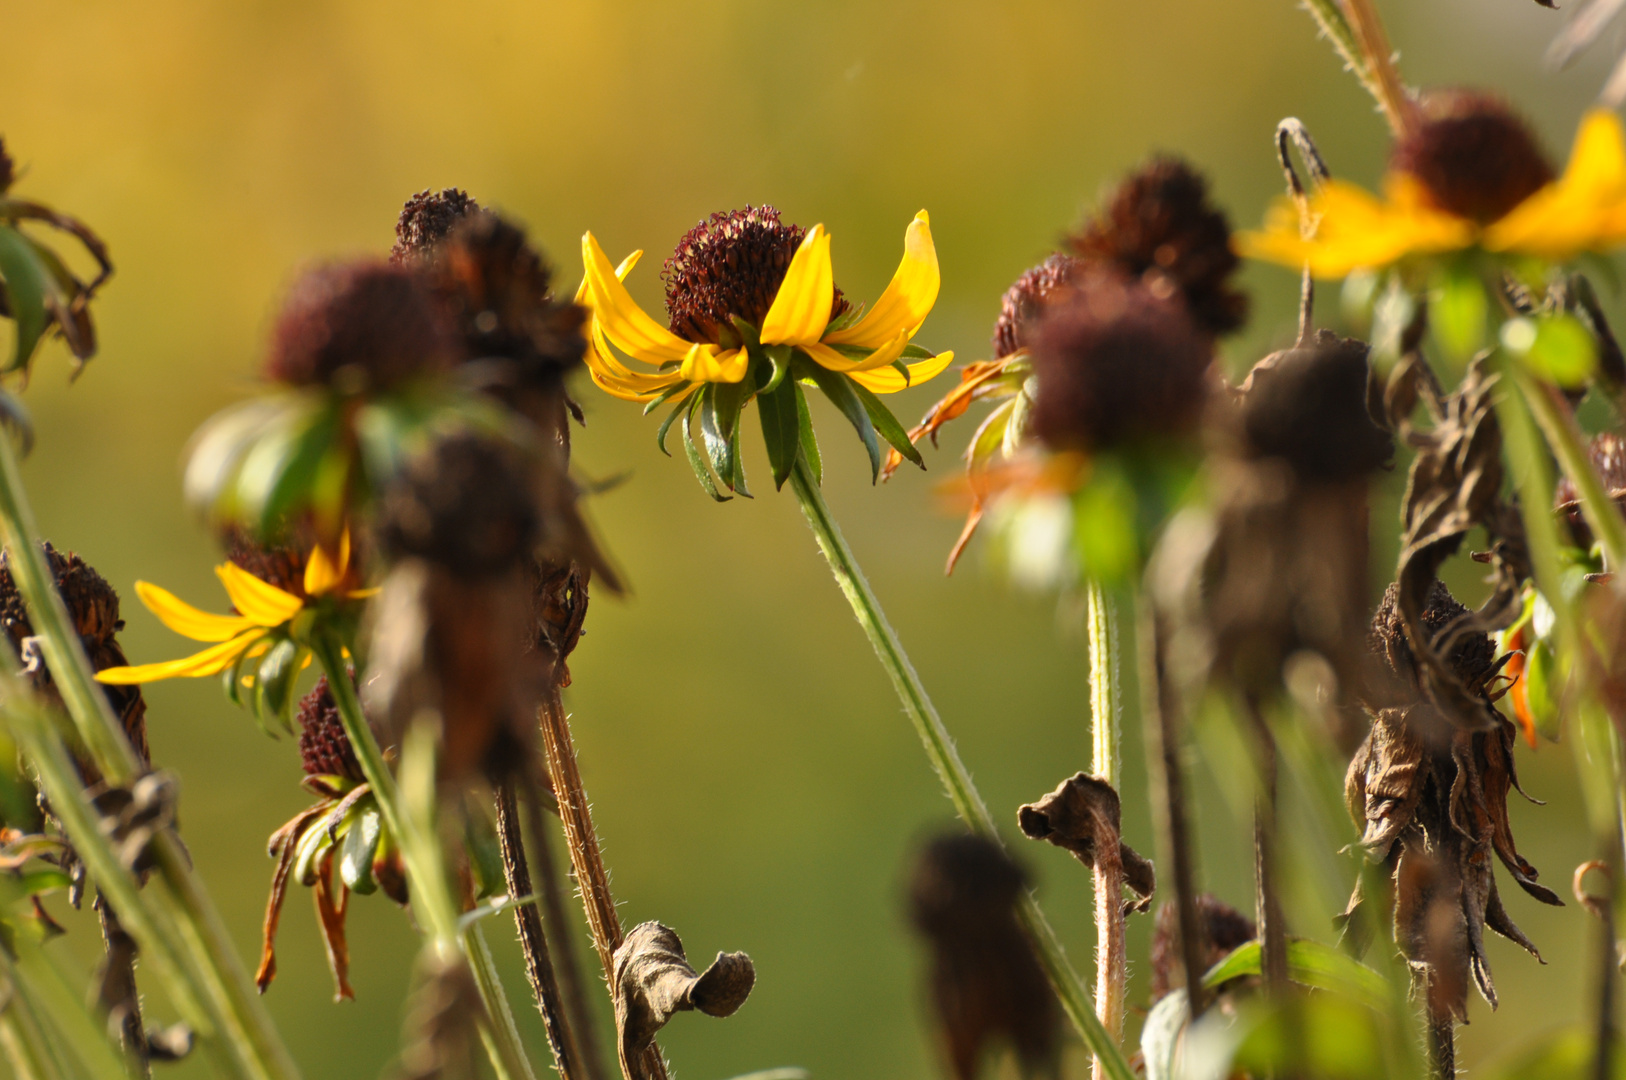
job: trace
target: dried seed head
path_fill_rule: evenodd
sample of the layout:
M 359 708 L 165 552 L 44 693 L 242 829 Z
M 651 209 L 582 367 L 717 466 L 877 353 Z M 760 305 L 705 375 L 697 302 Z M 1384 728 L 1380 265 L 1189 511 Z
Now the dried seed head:
M 321 266 L 306 273 L 294 284 L 274 328 L 265 373 L 270 380 L 296 386 L 324 385 L 361 389 L 387 389 L 411 377 L 449 368 L 457 358 L 455 339 L 443 312 L 416 269 L 367 260 Z
M 453 226 L 438 249 L 433 274 L 437 293 L 443 298 L 471 358 L 498 358 L 516 363 L 520 377 L 528 386 L 544 383 L 555 387 L 564 374 L 579 364 L 586 346 L 580 330 L 587 313 L 572 303 L 556 303 L 550 298 L 551 269 L 527 240 L 523 229 L 492 212 L 470 213 Z
M 400 263 L 416 257 L 426 256 L 446 237 L 461 219 L 480 210 L 479 204 L 464 191 L 452 187 L 436 192 L 425 190 L 410 197 L 399 214 L 395 230 L 397 238 L 390 255 L 391 263 Z
M 1210 343 L 1193 325 L 1177 297 L 1161 296 L 1143 281 L 1128 279 L 1099 267 L 1090 267 L 1048 305 L 1031 333 L 1030 344 L 1038 384 L 1031 429 L 1054 450 L 1097 451 L 1152 436 L 1176 436 L 1193 430 L 1201 414 L 1208 391 L 1208 371 L 1212 355 Z
M 1024 347 L 1031 325 L 1053 294 L 1067 284 L 1083 265 L 1083 261 L 1065 254 L 1054 254 L 1038 265 L 1027 270 L 1011 285 L 1002 298 L 1001 311 L 995 326 L 992 344 L 995 359 L 1002 359 Z
M 1367 409 L 1368 345 L 1355 339 L 1341 339 L 1323 330 L 1314 345 L 1275 352 L 1256 365 L 1242 388 L 1242 426 L 1246 452 L 1253 456 L 1284 458 L 1302 480 L 1330 482 L 1357 477 L 1384 466 L 1394 450 L 1390 436 L 1373 421 Z
M 1209 202 L 1207 180 L 1187 163 L 1177 158 L 1157 157 L 1126 178 L 1108 197 L 1099 214 L 1069 241 L 1073 252 L 1082 258 L 1110 262 L 1134 277 L 1141 277 L 1159 293 L 1179 291 L 1189 309 L 1193 323 L 1209 334 L 1222 334 L 1238 329 L 1247 319 L 1248 297 L 1232 287 L 1229 280 L 1241 262 L 1230 246 L 1230 229 L 1226 216 Z
M 685 234 L 662 268 L 671 330 L 692 343 L 719 343 L 724 328 L 730 330 L 733 316 L 760 327 L 776 295 L 794 255 L 807 232 L 802 227 L 783 223 L 773 206 L 747 207 L 742 210 L 714 213 Z M 848 306 L 839 289 L 833 290 L 831 319 L 844 312 Z
M 1370 650 L 1385 661 L 1393 674 L 1415 688 L 1418 684 L 1415 655 L 1406 636 L 1399 604 L 1399 585 L 1391 582 L 1373 618 L 1368 641 Z M 1475 632 L 1460 636 L 1446 658 L 1453 674 L 1470 690 L 1483 687 L 1487 678 L 1497 670 L 1494 644 L 1488 634 Z M 1431 639 L 1437 639 L 1441 632 L 1470 611 L 1452 596 L 1444 583 L 1436 579 L 1430 587 L 1421 619 Z
M 1496 221 L 1555 177 L 1528 125 L 1501 98 L 1487 93 L 1460 89 L 1430 91 L 1420 102 L 1421 121 L 1392 148 L 1391 167 L 1420 181 L 1436 205 L 1447 212 L 1482 223 Z
M 539 523 L 525 471 L 508 449 L 470 434 L 446 438 L 407 466 L 404 475 L 384 498 L 378 527 L 383 544 L 396 556 L 415 556 L 429 561 L 464 579 L 492 578 L 515 568 L 530 557 L 537 537 Z
M 1589 455 L 1593 466 L 1602 480 L 1605 489 L 1617 505 L 1626 506 L 1626 442 L 1617 434 L 1605 432 L 1594 437 L 1589 448 Z M 1581 511 L 1579 493 L 1568 475 L 1560 477 L 1555 489 L 1555 507 L 1568 527 L 1578 547 L 1590 548 L 1593 541 L 1592 532 Z
M 13 160 L 6 151 L 4 139 L 0 137 L 0 194 L 4 194 L 10 188 L 15 178 L 15 166 Z
M 1204 933 L 1204 964 L 1210 967 L 1238 947 L 1254 939 L 1258 933 L 1253 921 L 1214 895 L 1202 892 L 1196 898 L 1198 922 Z M 1151 949 L 1151 995 L 1154 1003 L 1184 982 L 1183 964 L 1179 940 L 1178 910 L 1172 901 L 1160 904 L 1156 913 Z
M 358 783 L 365 780 L 350 740 L 341 722 L 337 706 L 325 674 L 301 701 L 298 708 L 299 746 L 303 769 L 307 775 L 337 775 Z
M 931 947 L 933 998 L 945 1051 L 956 1080 L 975 1080 L 986 1046 L 996 1040 L 1006 1041 L 1016 1051 L 1026 1075 L 1054 1075 L 1060 1050 L 1061 1016 L 1057 1001 L 1016 919 L 1015 908 L 1028 877 L 997 843 L 975 835 L 957 832 L 935 838 L 921 852 L 910 887 L 911 917 Z

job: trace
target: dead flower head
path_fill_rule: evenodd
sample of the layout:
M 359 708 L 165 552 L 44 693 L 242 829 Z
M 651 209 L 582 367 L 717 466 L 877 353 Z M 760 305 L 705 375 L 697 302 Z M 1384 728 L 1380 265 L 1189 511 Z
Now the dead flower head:
M 614 955 L 616 1024 L 618 1035 L 618 1050 L 625 1075 L 639 1075 L 632 1065 L 676 1012 L 696 1010 L 715 1017 L 729 1017 L 744 1004 L 755 983 L 755 968 L 744 952 L 719 953 L 711 965 L 697 974 L 686 958 L 682 944 L 676 932 L 657 922 L 646 922 L 632 928 Z
M 1515 728 L 1493 706 L 1495 676 L 1501 665 L 1485 633 L 1463 634 L 1446 655 L 1454 676 L 1480 704 L 1489 725 L 1478 730 L 1439 723 L 1434 705 L 1424 693 L 1399 610 L 1398 589 L 1391 585 L 1373 621 L 1371 649 L 1393 678 L 1392 687 L 1410 687 L 1409 699 L 1394 695 L 1387 706 L 1374 711 L 1372 731 L 1351 762 L 1346 779 L 1346 797 L 1356 822 L 1364 827 L 1361 846 L 1390 872 L 1393 934 L 1428 997 L 1431 1016 L 1465 1023 L 1470 977 L 1493 1008 L 1498 1001 L 1482 937 L 1487 926 L 1538 956 L 1537 950 L 1504 910 L 1492 868 L 1498 858 L 1520 887 L 1543 904 L 1562 905 L 1557 894 L 1536 882 L 1537 871 L 1515 850 L 1506 800 L 1517 784 L 1513 754 Z M 1468 613 L 1437 580 L 1431 587 L 1422 622 L 1432 630 L 1451 626 Z M 1346 916 L 1353 918 L 1367 899 L 1357 891 Z
M 1210 968 L 1236 949 L 1257 938 L 1257 928 L 1252 920 L 1213 894 L 1201 893 L 1195 898 L 1199 925 L 1203 933 L 1203 962 Z M 1151 947 L 1151 1000 L 1154 1004 L 1174 989 L 1186 985 L 1179 937 L 1178 911 L 1175 902 L 1167 901 L 1158 906 L 1155 916 Z
M 482 1075 L 478 1066 L 480 1040 L 479 1020 L 484 1010 L 477 981 L 465 958 L 460 955 L 446 956 L 427 949 L 422 955 L 415 976 L 417 984 L 409 1000 L 404 1027 L 404 1043 L 398 1067 L 393 1074 L 396 1080 L 473 1080 Z
M 427 189 L 411 196 L 400 211 L 395 228 L 396 240 L 390 254 L 390 262 L 398 264 L 429 255 L 464 217 L 480 212 L 480 205 L 464 191 L 454 188 L 446 188 L 436 192 Z
M 931 990 L 943 1050 L 955 1080 L 975 1080 L 987 1050 L 998 1041 L 1012 1047 L 1026 1075 L 1053 1076 L 1058 1070 L 1061 1045 L 1061 1013 L 1055 997 L 1017 921 L 1015 908 L 1028 876 L 997 843 L 973 834 L 957 832 L 935 838 L 921 851 L 910 888 L 911 918 L 931 949 Z

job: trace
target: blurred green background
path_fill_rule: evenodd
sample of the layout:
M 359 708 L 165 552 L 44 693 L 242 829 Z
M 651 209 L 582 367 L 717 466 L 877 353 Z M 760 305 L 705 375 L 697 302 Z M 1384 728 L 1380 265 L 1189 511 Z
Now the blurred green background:
M 1382 171 L 1383 124 L 1292 0 L 1085 0 L 601 3 L 254 0 L 0 0 L 0 132 L 27 173 L 16 189 L 84 217 L 108 239 L 119 271 L 97 308 L 103 352 L 71 387 L 61 344 L 48 347 L 26 396 L 40 434 L 26 473 L 47 536 L 84 554 L 125 593 L 131 660 L 165 659 L 188 647 L 132 602 L 130 583 L 147 577 L 207 607 L 225 604 L 209 571 L 218 553 L 179 495 L 179 458 L 200 421 L 252 389 L 267 322 L 291 274 L 314 259 L 387 250 L 398 205 L 412 191 L 454 184 L 526 222 L 573 289 L 578 237 L 591 227 L 614 258 L 647 247 L 633 294 L 657 308 L 659 259 L 707 212 L 763 201 L 834 232 L 838 281 L 851 297 L 874 298 L 891 274 L 911 214 L 929 208 L 943 268 L 943 294 L 922 341 L 982 357 L 1004 286 L 1047 251 L 1113 177 L 1154 149 L 1181 150 L 1206 169 L 1237 223 L 1253 223 L 1280 187 L 1270 135 L 1285 114 L 1306 120 L 1335 172 L 1369 183 Z M 697 961 L 722 948 L 748 950 L 760 972 L 756 993 L 732 1020 L 680 1017 L 662 1038 L 680 1077 L 705 1080 L 790 1064 L 826 1078 L 912 1080 L 940 1073 L 922 1007 L 922 966 L 900 904 L 911 850 L 952 815 L 788 495 L 771 494 L 759 444 L 746 452 L 760 497 L 713 506 L 681 463 L 654 450 L 654 423 L 582 382 L 578 466 L 589 477 L 631 476 L 591 510 L 635 592 L 595 601 L 569 693 L 585 774 L 626 921 L 658 918 L 677 928 Z M 828 496 L 1000 820 L 1089 762 L 1083 645 L 1051 597 L 1015 593 L 978 550 L 946 581 L 942 561 L 960 525 L 937 494 L 969 432 L 951 430 L 929 466 L 872 490 L 856 442 L 824 415 Z M 155 760 L 183 776 L 183 833 L 248 962 L 254 954 L 270 866 L 264 838 L 306 801 L 291 743 L 269 741 L 206 680 L 151 687 L 150 736 Z M 336 1006 L 304 892 L 294 890 L 269 1005 L 310 1077 L 375 1076 L 393 1057 L 416 939 L 403 914 L 379 896 L 356 902 L 351 919 L 356 1002 Z M 1526 0 L 1391 0 L 1383 5 L 1410 81 L 1487 83 L 1512 93 L 1562 160 L 1576 119 L 1602 81 L 1602 57 L 1555 76 L 1539 60 L 1561 17 Z M 1470 1066 L 1581 1012 L 1591 928 L 1578 908 L 1542 909 L 1504 882 L 1510 911 L 1548 957 L 1544 967 L 1497 938 L 1490 947 L 1504 999 L 1498 1014 L 1476 1001 L 1462 1047 Z M 1548 806 L 1513 805 L 1521 846 L 1555 884 L 1588 854 L 1568 748 L 1520 752 L 1525 785 Z M 1202 871 L 1208 886 L 1243 907 L 1252 895 L 1245 833 L 1200 765 Z M 1021 842 L 1045 903 L 1082 968 L 1093 947 L 1087 874 L 1061 851 Z M 1287 338 L 1296 291 L 1291 274 L 1251 268 L 1256 317 L 1229 355 L 1244 364 Z M 1126 834 L 1144 852 L 1153 847 L 1134 737 Z M 511 990 L 525 1004 L 511 922 L 492 923 Z M 1133 927 L 1134 1000 L 1145 1002 L 1146 919 Z M 1376 589 L 1392 563 L 1392 518 L 1380 512 Z M 950 377 L 893 400 L 911 421 Z M 89 955 L 94 940 L 82 921 L 63 948 Z M 543 1062 L 539 1021 L 525 1006 L 520 1020 Z M 202 1057 L 159 1075 L 205 1076 Z

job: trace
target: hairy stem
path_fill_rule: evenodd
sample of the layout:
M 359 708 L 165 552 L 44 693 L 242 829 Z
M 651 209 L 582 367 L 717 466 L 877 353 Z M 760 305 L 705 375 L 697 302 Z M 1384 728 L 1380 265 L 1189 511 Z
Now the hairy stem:
M 1287 936 L 1279 892 L 1277 849 L 1278 827 L 1278 757 L 1275 737 L 1257 701 L 1249 699 L 1247 709 L 1255 737 L 1259 770 L 1259 789 L 1256 796 L 1254 840 L 1256 880 L 1256 916 L 1261 947 L 1261 969 L 1266 987 L 1274 994 L 1280 994 L 1288 984 Z
M 855 615 L 874 648 L 918 734 L 929 759 L 962 820 L 976 833 L 1002 843 L 992 818 L 897 637 L 848 546 L 805 461 L 797 457 L 790 482 L 819 546 Z M 1097 1017 L 1087 988 L 1073 969 L 1059 941 L 1031 894 L 1023 896 L 1019 914 L 1036 954 L 1073 1025 L 1112 1080 L 1132 1080 L 1134 1074 L 1119 1048 Z
M 1343 10 L 1361 52 L 1365 74 L 1361 80 L 1377 101 L 1396 138 L 1403 136 L 1415 125 L 1415 104 L 1402 82 L 1394 62 L 1394 54 L 1383 25 L 1372 0 L 1341 0 Z
M 1087 613 L 1092 731 L 1092 773 L 1117 789 L 1121 778 L 1121 672 L 1118 615 L 1114 604 L 1097 581 L 1087 585 Z M 1098 848 L 1093 875 L 1097 937 L 1096 958 L 1096 1011 L 1102 1026 L 1116 1044 L 1123 1040 L 1127 983 L 1127 961 L 1123 896 L 1123 869 L 1115 849 Z M 1092 1066 L 1093 1080 L 1102 1080 L 1107 1075 L 1105 1063 L 1097 1057 Z

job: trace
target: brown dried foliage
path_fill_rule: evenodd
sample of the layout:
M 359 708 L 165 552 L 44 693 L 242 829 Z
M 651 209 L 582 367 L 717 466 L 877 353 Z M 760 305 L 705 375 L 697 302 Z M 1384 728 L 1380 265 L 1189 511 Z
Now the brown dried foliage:
M 1053 791 L 1034 803 L 1022 805 L 1018 811 L 1018 822 L 1022 832 L 1030 839 L 1043 840 L 1072 852 L 1086 866 L 1097 869 L 1111 852 L 1122 868 L 1124 882 L 1140 899 L 1125 905 L 1125 910 L 1144 911 L 1149 908 L 1156 881 L 1154 865 L 1121 840 L 1121 807 L 1118 792 L 1105 780 L 1080 772 L 1063 782 Z
M 625 1075 L 637 1076 L 635 1062 L 652 1044 L 656 1034 L 677 1012 L 697 1010 L 714 1017 L 729 1017 L 743 1005 L 755 983 L 755 970 L 750 958 L 744 952 L 720 953 L 710 966 L 698 974 L 687 961 L 679 935 L 657 922 L 646 922 L 632 928 L 615 952 L 615 1009 L 619 1054 Z

